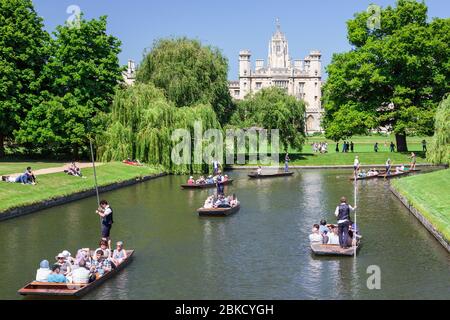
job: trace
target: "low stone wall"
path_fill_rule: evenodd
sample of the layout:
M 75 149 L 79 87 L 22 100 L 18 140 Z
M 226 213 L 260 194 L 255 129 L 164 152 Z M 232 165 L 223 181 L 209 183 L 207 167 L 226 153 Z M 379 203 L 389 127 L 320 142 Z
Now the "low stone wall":
M 51 199 L 42 201 L 38 203 L 11 209 L 0 213 L 0 221 L 9 219 L 25 215 L 41 210 L 64 204 L 82 199 L 96 195 L 96 190 L 94 189 L 79 192 L 69 195 L 65 196 L 61 196 Z M 166 173 L 156 174 L 147 176 L 139 177 L 124 181 L 110 184 L 108 185 L 99 187 L 99 193 L 103 193 L 139 183 L 147 181 L 167 175 Z
M 396 189 L 391 185 L 390 186 L 390 190 L 408 209 L 424 226 L 444 247 L 450 254 L 450 242 L 437 230 L 434 227 L 408 200 L 405 196 L 404 196 Z
M 313 166 L 301 166 L 289 165 L 290 170 L 291 169 L 353 169 L 353 165 L 335 165 Z M 253 170 L 258 168 L 258 166 L 236 166 L 232 165 L 228 167 L 226 167 L 226 170 Z M 364 168 L 384 168 L 384 165 L 362 165 L 359 167 Z M 417 164 L 416 167 L 436 167 L 436 168 L 440 167 L 444 168 L 446 166 L 437 166 L 430 164 Z M 261 168 L 268 168 L 272 169 L 277 168 L 285 170 L 284 169 L 284 164 L 278 167 L 274 166 L 264 166 Z

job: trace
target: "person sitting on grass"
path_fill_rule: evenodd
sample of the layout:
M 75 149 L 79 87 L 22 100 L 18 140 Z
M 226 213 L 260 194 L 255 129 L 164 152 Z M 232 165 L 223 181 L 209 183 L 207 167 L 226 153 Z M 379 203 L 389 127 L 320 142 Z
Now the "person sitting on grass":
M 63 171 L 69 175 L 80 177 L 82 177 L 81 169 L 78 167 L 77 166 L 75 162 L 72 162 L 68 169 L 67 169 Z
M 43 260 L 40 264 L 40 268 L 37 270 L 36 275 L 35 281 L 40 282 L 48 282 L 48 277 L 51 273 L 52 272 L 49 267 L 49 263 L 47 260 Z
M 8 176 L 3 176 L 2 175 L 1 180 L 6 182 L 15 183 L 30 184 L 35 185 L 36 183 L 36 178 L 30 167 L 28 167 L 25 172 L 25 173 L 16 177 Z
M 118 241 L 116 244 L 116 248 L 113 252 L 111 260 L 114 265 L 117 266 L 121 263 L 127 258 L 127 254 L 125 249 L 123 247 L 123 243 L 122 241 Z
M 49 274 L 47 279 L 49 283 L 66 283 L 67 281 L 66 277 L 60 272 L 60 265 L 56 264 L 52 266 L 52 272 Z
M 323 238 L 321 234 L 320 236 L 319 230 L 319 226 L 318 224 L 314 224 L 312 228 L 312 234 L 309 235 L 309 239 L 311 243 L 315 243 L 322 244 L 323 242 Z

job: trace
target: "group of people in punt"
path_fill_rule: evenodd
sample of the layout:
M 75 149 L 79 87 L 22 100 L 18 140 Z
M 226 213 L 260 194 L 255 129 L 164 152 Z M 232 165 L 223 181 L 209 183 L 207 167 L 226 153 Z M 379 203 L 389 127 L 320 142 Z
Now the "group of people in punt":
M 212 195 L 208 197 L 205 201 L 203 208 L 205 209 L 220 208 L 230 208 L 234 207 L 238 204 L 238 200 L 235 194 L 228 196 L 223 195 L 225 194 L 220 194 L 216 195 Z
M 374 168 L 372 168 L 367 172 L 360 170 L 361 164 L 358 156 L 355 156 L 353 167 L 354 169 L 354 176 L 361 178 L 362 177 L 368 177 L 380 174 L 380 172 Z M 417 157 L 415 153 L 411 151 L 410 160 L 411 158 L 410 169 L 406 168 L 404 164 L 396 167 L 394 174 L 397 174 L 409 171 L 413 171 L 416 170 L 416 165 Z M 388 176 L 392 174 L 392 161 L 389 157 L 385 164 L 385 172 Z
M 71 256 L 71 252 L 64 250 L 55 257 L 55 261 L 51 268 L 47 259 L 40 262 L 40 267 L 36 273 L 35 281 L 39 282 L 60 283 L 66 283 L 85 284 L 90 283 L 101 277 L 119 265 L 128 257 L 122 241 L 116 242 L 116 247 L 113 251 L 109 248 L 107 239 L 102 239 L 99 244 L 99 248 L 94 251 L 92 256 L 89 248 L 82 248 L 78 250 L 75 258 Z
M 219 173 L 215 176 L 211 175 L 205 178 L 205 176 L 201 176 L 197 179 L 195 180 L 193 176 L 190 176 L 187 182 L 188 185 L 195 185 L 212 184 L 216 184 L 219 180 L 223 182 L 227 181 L 229 179 L 228 175 L 224 175 L 222 176 L 220 171 L 219 169 Z
M 338 220 L 337 225 L 331 224 L 327 224 L 326 220 L 321 220 L 319 224 L 314 224 L 312 228 L 312 233 L 308 236 L 311 243 L 325 244 L 338 245 L 344 249 L 351 247 L 356 244 L 357 241 L 360 237 L 357 225 L 350 220 L 350 212 L 355 210 L 357 208 L 349 205 L 345 197 L 342 197 L 339 205 L 336 207 L 335 214 Z

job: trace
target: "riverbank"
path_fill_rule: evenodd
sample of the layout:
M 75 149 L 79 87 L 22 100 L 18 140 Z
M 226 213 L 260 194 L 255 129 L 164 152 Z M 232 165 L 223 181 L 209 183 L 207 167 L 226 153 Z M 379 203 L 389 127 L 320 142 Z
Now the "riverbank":
M 16 183 L 8 183 L 4 182 L 0 183 L 0 220 L 2 220 L 21 215 L 30 213 L 41 209 L 87 197 L 95 194 L 93 171 L 92 167 L 82 171 L 85 178 L 74 177 L 63 173 L 57 173 L 38 176 L 36 185 L 24 185 Z M 115 162 L 105 164 L 97 168 L 97 173 L 98 183 L 101 192 L 109 191 L 121 187 L 146 180 L 163 174 L 163 170 L 157 167 L 141 166 L 142 167 L 130 166 L 120 163 Z
M 449 195 L 450 185 L 450 170 L 447 169 L 421 175 L 408 177 L 392 181 L 391 186 L 391 190 L 404 204 L 438 240 L 450 253 L 450 199 Z

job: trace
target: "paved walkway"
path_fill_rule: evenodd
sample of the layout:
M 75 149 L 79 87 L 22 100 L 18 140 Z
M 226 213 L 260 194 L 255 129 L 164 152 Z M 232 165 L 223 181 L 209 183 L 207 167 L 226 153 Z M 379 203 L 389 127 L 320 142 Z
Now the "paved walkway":
M 67 163 L 60 167 L 54 167 L 36 170 L 32 170 L 36 176 L 38 175 L 42 175 L 55 173 L 64 172 L 64 170 L 68 169 L 71 164 L 71 162 Z M 91 162 L 84 162 L 80 163 L 76 162 L 76 164 L 80 169 L 93 167 Z M 16 177 L 22 174 L 23 173 L 15 173 L 11 174 L 7 174 L 3 176 L 9 176 Z M 96 167 L 103 165 L 103 163 L 95 163 Z

